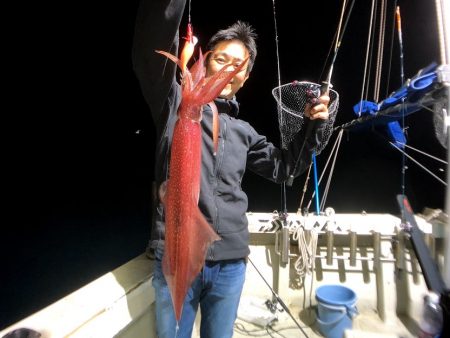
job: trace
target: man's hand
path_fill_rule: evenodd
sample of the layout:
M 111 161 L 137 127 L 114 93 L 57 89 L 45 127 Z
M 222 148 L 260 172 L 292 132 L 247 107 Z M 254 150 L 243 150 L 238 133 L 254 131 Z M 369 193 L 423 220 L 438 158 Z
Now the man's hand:
M 304 115 L 310 119 L 311 120 L 319 119 L 326 120 L 329 118 L 328 106 L 330 99 L 328 95 L 323 95 L 316 99 L 317 100 L 315 104 L 307 103 L 306 106 Z

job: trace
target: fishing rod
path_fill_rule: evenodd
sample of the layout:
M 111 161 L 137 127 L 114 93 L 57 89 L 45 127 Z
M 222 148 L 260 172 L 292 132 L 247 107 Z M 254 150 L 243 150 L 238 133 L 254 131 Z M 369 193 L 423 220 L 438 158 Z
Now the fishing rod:
M 331 79 L 333 71 L 334 64 L 336 60 L 343 37 L 354 5 L 355 0 L 353 0 L 349 8 L 344 25 L 342 26 L 343 19 L 346 7 L 346 0 L 344 0 L 341 12 L 336 39 L 333 56 L 327 76 L 325 81 L 321 84 L 320 91 L 321 95 L 328 95 L 331 85 Z M 295 163 L 294 169 L 288 177 L 286 181 L 287 186 L 292 186 L 294 179 L 294 175 L 300 162 L 301 156 L 304 150 L 306 142 L 310 135 L 316 124 L 316 121 L 312 120 L 314 121 L 309 121 L 303 142 L 299 152 L 299 154 Z M 313 106 L 319 103 L 317 98 L 312 98 L 311 105 Z
M 292 319 L 304 335 L 305 337 L 309 338 L 309 337 L 292 314 L 287 306 L 275 291 L 270 285 L 261 273 L 257 268 L 250 258 L 248 256 L 248 260 L 252 265 L 265 283 L 271 291 L 273 295 L 276 299 L 277 301 Z
M 284 265 L 288 263 L 289 247 L 289 242 L 290 238 L 289 233 L 289 228 L 287 222 L 288 211 L 287 210 L 286 184 L 284 180 L 281 184 L 281 199 L 281 213 L 278 214 L 278 219 L 282 222 L 281 235 L 282 239 L 281 240 L 282 245 L 281 256 L 281 261 Z M 272 0 L 274 25 L 277 64 L 278 84 L 278 88 L 282 87 L 281 86 L 281 75 L 280 66 L 279 47 L 278 32 L 276 16 L 276 11 L 275 0 Z M 279 102 L 280 107 L 282 102 Z
M 404 84 L 404 67 L 403 44 L 401 22 L 400 7 L 397 5 L 395 14 L 396 18 L 398 38 L 400 54 L 400 73 L 401 83 Z M 402 154 L 401 161 L 402 165 L 401 172 L 401 192 L 402 196 L 405 196 L 405 187 L 406 165 L 406 149 Z M 402 130 L 404 133 L 405 125 L 405 98 L 402 98 L 401 108 L 402 124 Z

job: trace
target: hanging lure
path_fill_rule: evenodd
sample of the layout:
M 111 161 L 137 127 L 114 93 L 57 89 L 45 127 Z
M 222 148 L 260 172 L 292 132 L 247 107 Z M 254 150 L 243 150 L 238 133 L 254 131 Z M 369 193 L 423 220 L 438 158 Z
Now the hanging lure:
M 187 64 L 193 55 L 195 47 L 198 41 L 197 37 L 194 36 L 193 31 L 193 27 L 191 23 L 189 22 L 187 26 L 187 33 L 185 38 L 184 39 L 186 40 L 183 47 L 180 57 L 181 67 L 180 65 L 181 70 L 184 74 L 187 68 Z

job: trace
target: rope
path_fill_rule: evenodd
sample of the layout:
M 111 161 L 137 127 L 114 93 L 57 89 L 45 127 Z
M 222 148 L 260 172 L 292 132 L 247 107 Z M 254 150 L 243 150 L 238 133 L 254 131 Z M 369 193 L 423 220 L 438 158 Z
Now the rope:
M 293 239 L 297 241 L 298 245 L 299 252 L 299 256 L 294 265 L 295 269 L 300 277 L 304 277 L 308 274 L 312 274 L 314 270 L 316 252 L 317 248 L 318 238 L 318 233 L 313 227 L 309 232 L 309 239 L 306 238 L 305 231 L 303 227 L 299 225 L 293 235 Z
M 343 133 L 343 130 L 340 130 L 336 143 L 338 144 L 337 147 L 336 152 L 335 152 L 332 164 L 325 189 L 323 195 L 320 207 L 320 210 L 323 210 L 327 197 L 330 187 L 331 179 L 334 172 L 335 165 L 337 158 L 337 156 L 341 142 Z
M 386 15 L 386 1 L 382 0 L 380 8 L 380 19 L 379 32 L 378 43 L 377 58 L 375 76 L 374 101 L 378 102 L 379 98 L 380 87 L 382 67 L 383 63 L 383 56 L 385 31 Z
M 395 19 L 396 21 L 395 14 L 392 17 L 392 22 L 391 24 L 392 28 L 390 45 L 389 50 L 389 58 L 387 74 L 388 74 L 387 79 L 385 94 L 385 98 L 389 96 L 389 91 L 390 79 L 392 62 L 393 54 L 393 48 L 395 32 Z M 393 6 L 394 10 L 397 6 L 397 1 L 395 0 Z M 395 11 L 396 10 L 392 11 L 395 12 Z
M 373 8 L 373 12 L 371 13 L 372 19 L 373 20 L 369 31 L 370 37 L 370 45 L 368 45 L 368 69 L 367 80 L 367 84 L 365 88 L 365 93 L 364 97 L 367 101 L 369 93 L 370 83 L 372 68 L 373 54 L 375 37 L 375 33 L 374 22 L 376 22 L 376 14 L 378 10 L 378 3 L 376 0 Z
M 373 22 L 374 12 L 375 0 L 372 0 L 372 4 L 371 11 L 369 27 L 368 40 L 366 49 L 365 64 L 364 66 L 363 81 L 360 100 L 359 115 L 361 115 L 362 107 L 362 102 L 365 96 L 365 91 L 366 83 L 368 68 L 369 53 L 371 41 L 371 35 Z
M 334 151 L 335 151 L 337 145 L 339 141 L 339 137 L 338 137 L 333 145 L 332 149 L 328 158 L 318 182 L 319 186 L 325 173 L 327 169 Z M 306 209 L 309 210 L 309 208 L 315 195 L 315 191 L 314 191 L 310 200 L 308 204 Z

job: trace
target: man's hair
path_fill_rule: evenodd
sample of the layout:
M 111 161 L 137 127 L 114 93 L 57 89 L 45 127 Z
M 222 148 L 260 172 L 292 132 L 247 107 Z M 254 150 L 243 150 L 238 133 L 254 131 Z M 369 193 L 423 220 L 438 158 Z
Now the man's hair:
M 219 31 L 212 36 L 207 45 L 207 50 L 213 50 L 219 42 L 226 41 L 237 40 L 241 41 L 249 52 L 249 57 L 247 70 L 247 74 L 250 72 L 254 64 L 257 53 L 256 41 L 257 35 L 252 27 L 247 22 L 237 21 L 237 22 L 225 29 Z M 208 54 L 208 61 L 210 56 L 212 54 Z

